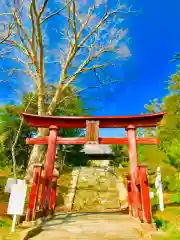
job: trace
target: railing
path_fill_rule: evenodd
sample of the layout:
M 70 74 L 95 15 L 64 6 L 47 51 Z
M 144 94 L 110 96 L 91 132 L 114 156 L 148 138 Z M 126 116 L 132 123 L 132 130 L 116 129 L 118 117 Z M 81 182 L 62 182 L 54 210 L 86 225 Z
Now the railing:
M 135 186 L 132 184 L 131 177 L 129 174 L 127 177 L 127 183 L 128 195 L 129 213 L 132 217 L 139 218 L 142 222 L 151 223 L 152 223 L 151 206 L 150 198 L 150 194 L 148 182 L 147 171 L 147 166 L 143 165 L 138 165 L 137 168 L 136 177 L 136 181 Z M 137 201 L 135 202 L 134 194 L 138 193 L 138 203 Z
M 42 169 L 42 165 L 35 165 L 33 173 L 33 181 L 31 185 L 26 215 L 26 220 L 27 222 L 35 220 L 37 216 L 41 217 L 46 216 L 50 213 L 53 214 L 55 209 L 56 193 L 57 180 L 57 176 L 53 176 L 51 181 L 44 178 Z M 128 201 L 129 209 L 129 214 L 135 218 L 139 218 L 143 222 L 152 223 L 150 196 L 148 181 L 147 174 L 147 166 L 143 165 L 138 165 L 136 169 L 136 180 L 135 185 L 132 183 L 130 174 L 127 177 Z M 135 197 L 135 194 L 138 194 L 138 197 Z
M 33 175 L 33 179 L 30 190 L 26 215 L 26 220 L 27 222 L 32 221 L 36 219 L 37 214 L 41 216 L 45 216 L 49 213 L 53 214 L 55 209 L 56 193 L 57 180 L 57 176 L 53 176 L 50 182 L 49 180 L 44 178 L 42 169 L 42 165 L 36 165 L 34 166 Z

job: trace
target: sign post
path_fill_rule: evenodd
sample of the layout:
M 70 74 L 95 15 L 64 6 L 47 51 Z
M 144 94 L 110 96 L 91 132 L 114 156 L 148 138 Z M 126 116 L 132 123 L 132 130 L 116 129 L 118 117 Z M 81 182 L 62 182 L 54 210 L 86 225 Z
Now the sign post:
M 16 219 L 16 215 L 14 215 L 13 218 L 12 227 L 11 232 L 14 232 L 15 231 Z
M 10 215 L 13 215 L 12 230 L 10 231 L 14 232 L 15 230 L 16 219 L 17 215 L 23 215 L 24 209 L 24 205 L 26 196 L 27 186 L 26 184 L 13 184 L 11 188 L 11 193 L 8 206 L 8 211 L 6 212 Z
M 157 170 L 157 174 L 155 184 L 156 189 L 157 187 L 157 194 L 159 198 L 159 207 L 160 211 L 164 212 L 162 211 L 164 211 L 164 207 L 163 192 L 162 187 L 161 174 L 160 167 L 158 167 Z

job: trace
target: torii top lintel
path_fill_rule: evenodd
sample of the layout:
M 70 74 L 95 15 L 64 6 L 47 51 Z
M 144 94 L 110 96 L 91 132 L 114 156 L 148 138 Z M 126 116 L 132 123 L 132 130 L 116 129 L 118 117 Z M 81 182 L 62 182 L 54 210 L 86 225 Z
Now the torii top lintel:
M 22 113 L 22 115 L 27 124 L 33 127 L 48 128 L 53 125 L 58 127 L 61 128 L 86 128 L 86 121 L 99 121 L 99 128 L 126 128 L 130 125 L 132 125 L 136 127 L 136 128 L 143 127 L 156 127 L 166 113 L 164 112 L 159 112 L 161 113 L 149 114 L 145 114 L 133 116 L 79 116 L 42 116 L 25 113 Z

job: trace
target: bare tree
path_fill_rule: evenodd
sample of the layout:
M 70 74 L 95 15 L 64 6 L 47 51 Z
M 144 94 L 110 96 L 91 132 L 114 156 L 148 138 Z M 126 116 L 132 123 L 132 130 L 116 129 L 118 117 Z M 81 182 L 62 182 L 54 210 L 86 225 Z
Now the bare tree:
M 130 54 L 125 37 L 127 33 L 127 29 L 123 28 L 123 22 L 126 15 L 132 11 L 127 6 L 122 4 L 117 0 L 95 0 L 92 4 L 87 0 L 62 0 L 52 2 L 48 0 L 26 0 L 19 2 L 19 6 L 12 5 L 7 15 L 9 22 L 8 35 L 1 40 L 1 50 L 6 47 L 9 50 L 7 54 L 3 53 L 3 59 L 10 58 L 16 62 L 16 67 L 12 68 L 8 70 L 10 75 L 17 73 L 27 75 L 27 81 L 32 81 L 35 90 L 38 94 L 38 115 L 53 115 L 58 104 L 67 97 L 64 93 L 68 87 L 72 87 L 75 93 L 91 87 L 91 81 L 84 82 L 87 87 L 80 90 L 76 88 L 77 81 L 82 80 L 81 75 L 93 70 L 101 87 L 112 81 L 102 82 L 97 76 L 99 70 L 103 71 L 107 66 L 112 65 L 118 60 L 128 58 Z M 53 81 L 57 87 L 54 95 L 48 107 L 45 106 L 45 85 L 50 79 L 48 72 L 54 64 L 59 75 L 55 74 Z M 37 144 L 33 149 L 29 161 L 29 170 L 32 169 L 32 164 L 40 160 L 40 151 L 43 151 Z M 47 130 L 39 129 L 38 132 L 41 136 L 48 134 Z M 51 45 L 58 45 L 55 49 Z M 55 10 L 54 5 L 57 7 Z

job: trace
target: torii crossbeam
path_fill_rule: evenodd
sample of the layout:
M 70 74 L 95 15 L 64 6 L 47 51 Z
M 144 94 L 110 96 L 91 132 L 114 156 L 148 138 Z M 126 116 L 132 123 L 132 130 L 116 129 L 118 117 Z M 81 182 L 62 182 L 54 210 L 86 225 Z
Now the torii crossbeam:
M 110 117 L 98 116 L 100 117 L 78 116 L 74 117 L 70 116 L 41 116 L 24 113 L 22 113 L 23 118 L 29 125 L 33 127 L 44 128 L 49 128 L 49 136 L 37 138 L 28 138 L 26 141 L 27 144 L 48 144 L 48 148 L 46 156 L 45 167 L 45 178 L 51 181 L 53 174 L 54 164 L 56 153 L 56 144 L 84 144 L 88 143 L 95 144 L 128 144 L 129 157 L 130 163 L 130 167 L 131 185 L 133 197 L 133 202 L 136 206 L 135 209 L 139 203 L 139 195 L 136 184 L 137 176 L 138 159 L 137 152 L 137 144 L 159 144 L 159 138 L 150 138 L 136 137 L 136 129 L 141 128 L 156 127 L 166 113 L 162 112 L 161 113 L 151 114 L 146 114 L 135 116 L 114 116 Z M 99 137 L 99 128 L 125 128 L 127 132 L 127 138 L 110 138 L 112 137 L 105 138 Z M 86 128 L 86 137 L 72 138 L 68 138 L 58 137 L 58 133 L 60 128 Z M 144 210 L 145 219 L 148 223 L 151 221 L 150 202 L 149 196 L 147 196 L 148 189 L 146 187 L 146 194 L 145 198 L 141 193 L 142 201 L 146 202 L 146 205 Z
M 88 138 L 86 137 L 75 137 L 71 138 L 57 137 L 56 143 L 57 145 L 60 144 L 68 145 L 69 144 L 74 145 L 78 144 L 82 145 L 88 143 Z M 101 144 L 128 144 L 128 139 L 127 137 L 119 138 L 101 137 L 98 138 L 98 143 Z M 136 140 L 137 144 L 151 145 L 152 144 L 159 144 L 159 139 L 157 138 L 145 138 L 137 137 Z M 27 138 L 26 140 L 26 144 L 48 144 L 49 137 L 47 136 L 48 137 L 31 138 Z

